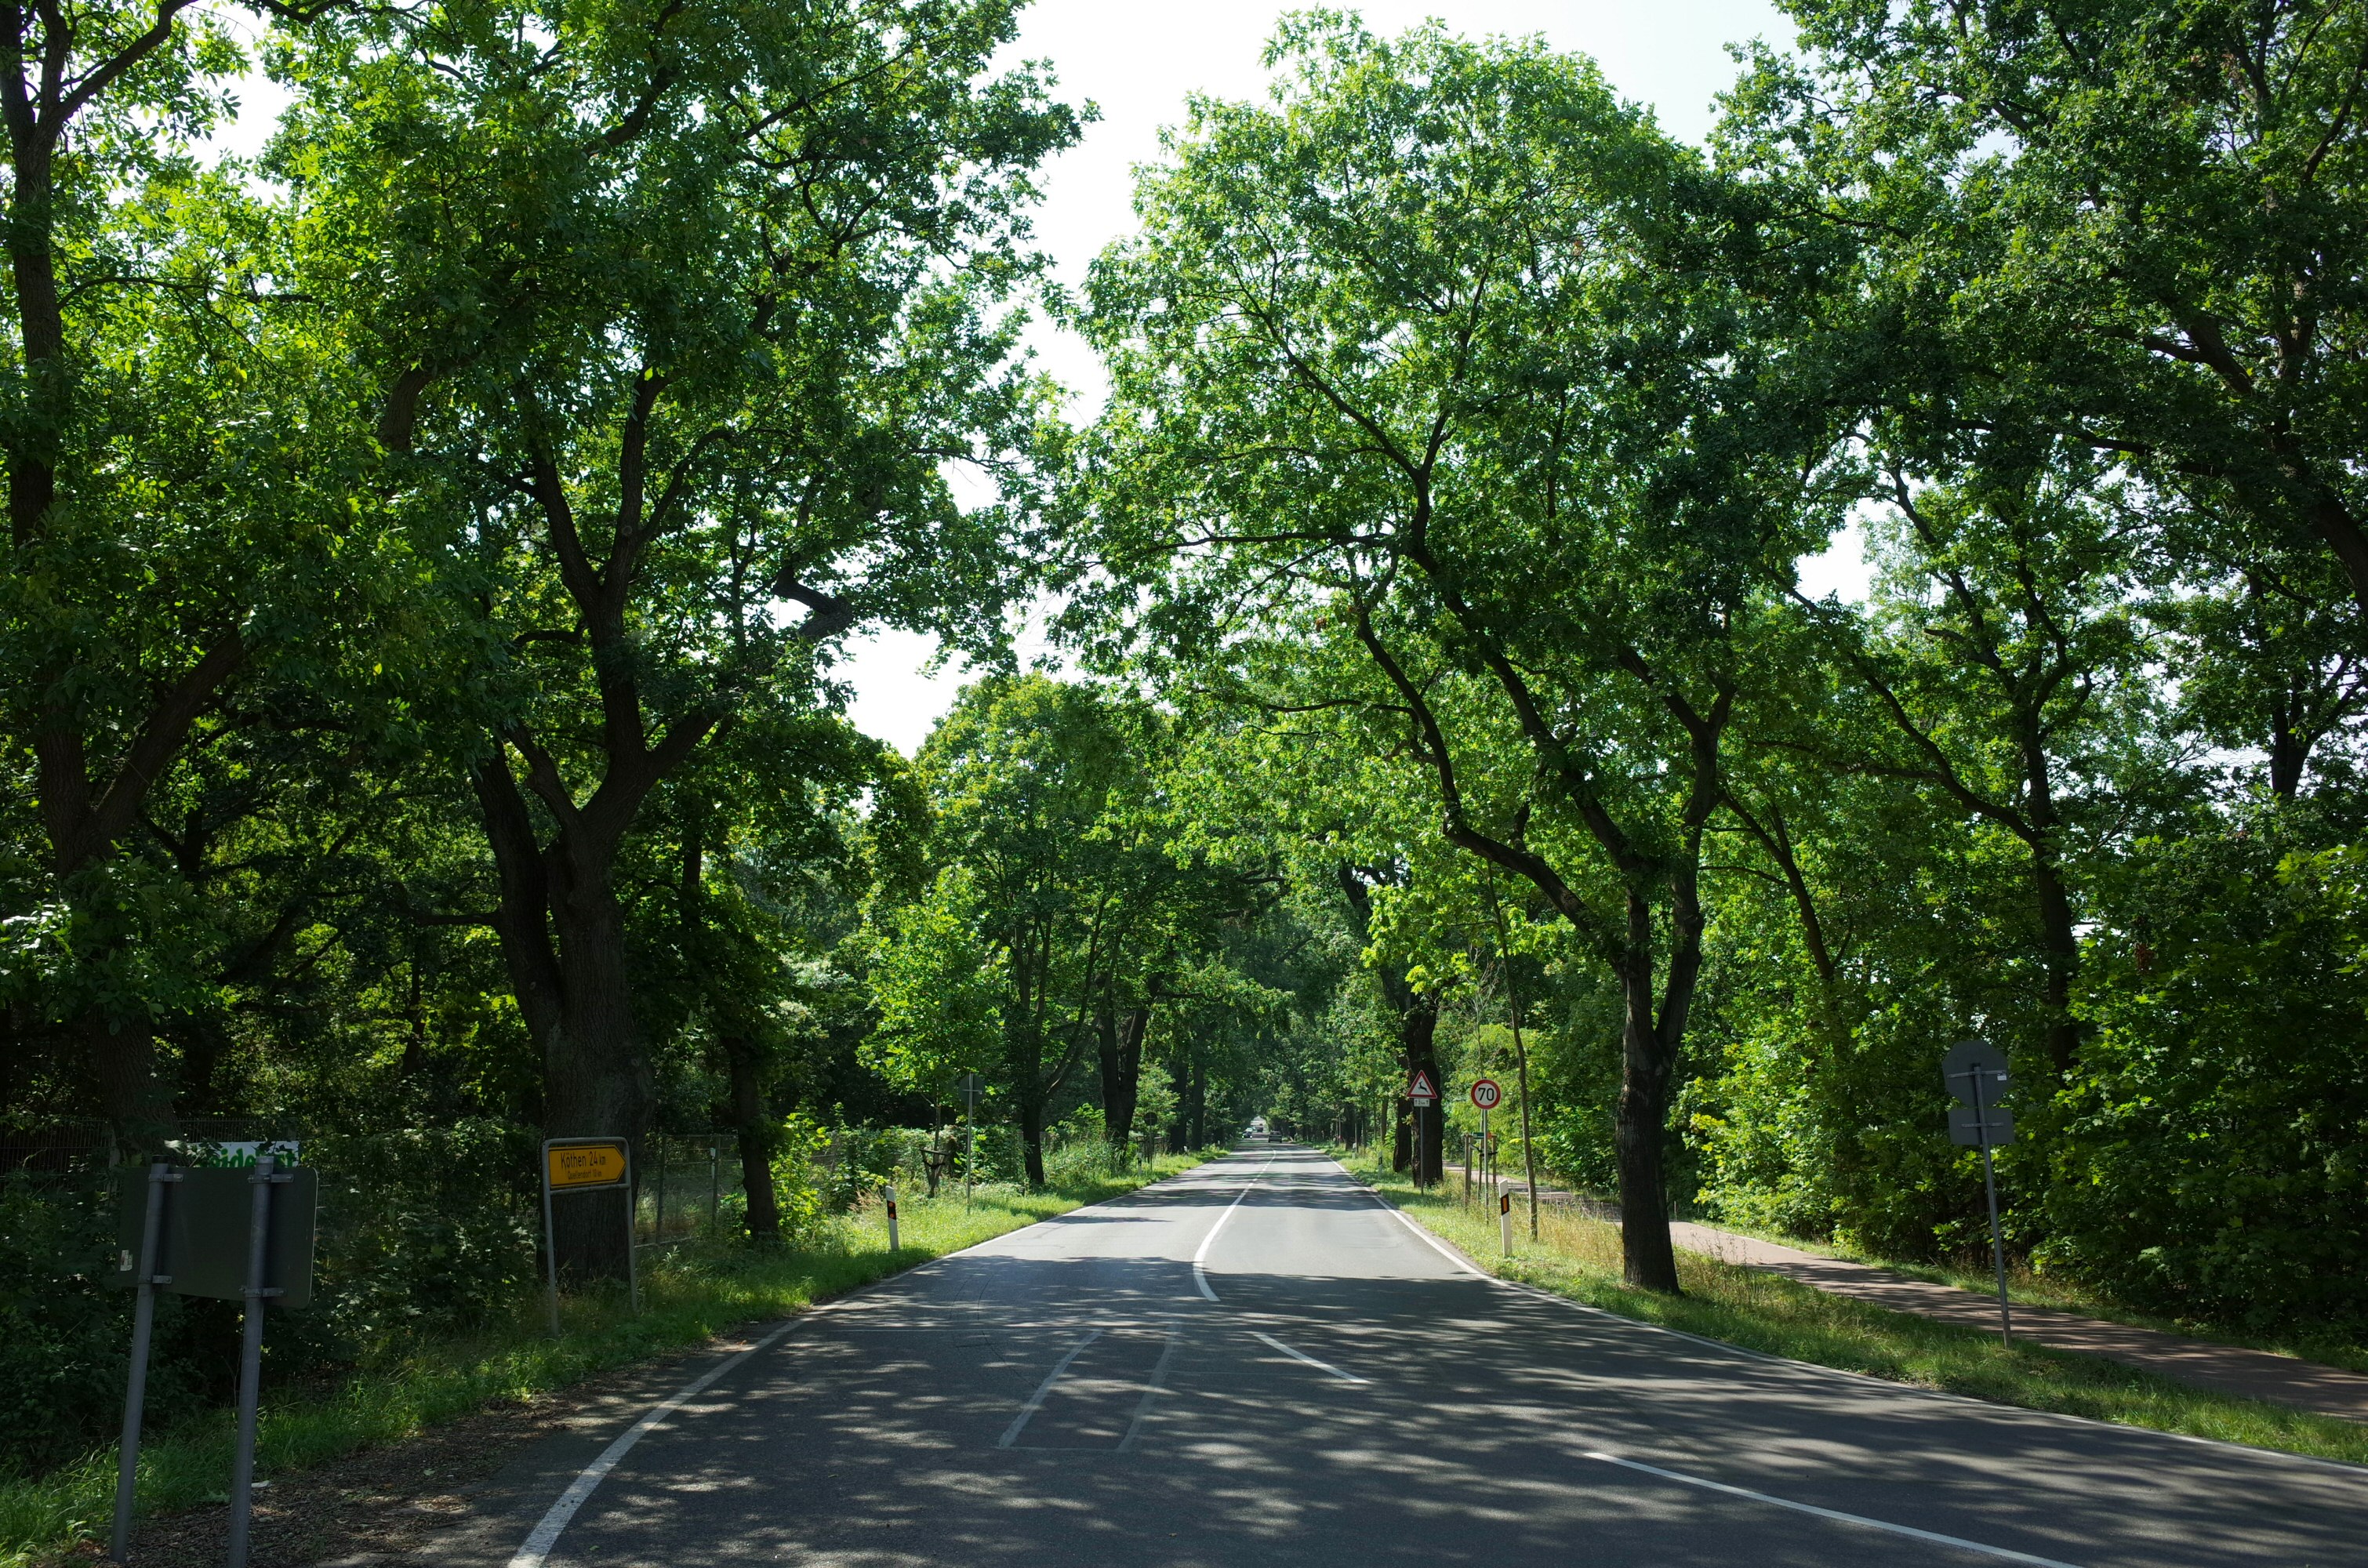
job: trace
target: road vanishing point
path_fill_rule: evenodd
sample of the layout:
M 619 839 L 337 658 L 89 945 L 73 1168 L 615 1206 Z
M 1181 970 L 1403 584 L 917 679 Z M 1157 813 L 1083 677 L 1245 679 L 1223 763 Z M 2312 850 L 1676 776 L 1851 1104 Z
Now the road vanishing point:
M 518 1568 L 794 1564 L 1173 1568 L 1391 1564 L 1715 1565 L 2075 1564 L 2078 1568 L 2368 1564 L 2368 1471 L 1974 1402 L 1765 1357 L 1605 1314 L 1482 1275 L 1315 1151 L 1253 1143 L 1187 1174 L 916 1268 L 760 1335 L 753 1348 L 674 1372 L 690 1380 L 601 1432 L 545 1439 L 495 1482 L 482 1523 L 439 1543 L 437 1561 Z

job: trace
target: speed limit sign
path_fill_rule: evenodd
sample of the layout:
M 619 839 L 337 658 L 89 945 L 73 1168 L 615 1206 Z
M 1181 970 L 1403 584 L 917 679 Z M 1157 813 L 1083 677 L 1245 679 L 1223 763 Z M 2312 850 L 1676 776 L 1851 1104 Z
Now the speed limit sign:
M 1471 1103 L 1477 1108 L 1484 1110 L 1492 1108 L 1500 1103 L 1502 1096 L 1501 1087 L 1495 1080 L 1481 1077 L 1472 1085 L 1469 1094 Z

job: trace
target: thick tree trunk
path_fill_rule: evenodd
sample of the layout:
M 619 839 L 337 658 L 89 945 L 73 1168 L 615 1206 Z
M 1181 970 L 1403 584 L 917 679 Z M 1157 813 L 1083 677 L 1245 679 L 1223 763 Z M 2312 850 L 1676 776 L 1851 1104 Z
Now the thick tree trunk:
M 651 1099 L 650 1074 L 631 1010 L 623 915 L 609 881 L 613 851 L 573 843 L 564 832 L 544 851 L 505 760 L 497 756 L 471 769 L 501 887 L 495 926 L 511 985 L 541 1059 L 543 1085 L 542 1124 L 547 1137 L 617 1136 L 639 1146 Z M 554 1224 L 562 1268 L 585 1278 L 623 1280 L 628 1267 L 624 1224 L 607 1199 L 583 1198 L 554 1205 Z
M 2044 970 L 2044 1045 L 2058 1078 L 2069 1074 L 2078 1049 L 2078 1028 L 2070 1008 L 2071 992 L 2079 960 L 2078 938 L 2072 903 L 2056 858 L 2060 824 L 2054 807 L 2052 762 L 2036 716 L 2026 724 L 2021 738 L 2026 767 L 2026 807 L 2034 896 L 2040 923 Z
M 2270 790 L 2276 799 L 2290 801 L 2296 797 L 2306 768 L 2314 737 L 2303 730 L 2302 715 L 2308 710 L 2305 696 L 2290 686 L 2272 699 L 2267 754 Z
M 1131 1138 L 1139 1098 L 1142 1051 L 1150 1016 L 1149 1008 L 1139 1006 L 1118 1012 L 1114 999 L 1106 992 L 1097 1010 L 1096 1028 L 1106 1142 L 1123 1148 Z
M 1149 1007 L 1131 1008 L 1119 1018 L 1117 1047 L 1117 1109 L 1105 1112 L 1112 1128 L 1111 1142 L 1123 1142 L 1131 1137 L 1140 1100 L 1141 1063 L 1151 1015 Z
M 1627 938 L 1620 967 L 1625 1013 L 1622 1034 L 1622 1081 L 1617 1107 L 1615 1147 L 1619 1174 L 1624 1278 L 1634 1287 L 1672 1295 L 1679 1290 L 1669 1229 L 1664 1159 L 1670 1076 L 1675 1058 L 1669 1037 L 1682 1038 L 1682 1011 L 1673 1030 L 1656 1019 L 1651 909 L 1645 897 L 1633 892 L 1628 898 Z M 1684 979 L 1684 1001 L 1691 1002 L 1691 978 Z M 1679 976 L 1672 972 L 1671 991 L 1679 990 Z
M 549 1136 L 620 1135 L 638 1149 L 647 1127 L 653 1084 L 631 1010 L 623 915 L 601 868 L 572 868 L 559 881 L 564 892 L 552 901 L 552 924 L 561 964 L 561 1028 L 544 1047 L 545 1126 Z M 578 1201 L 558 1228 L 563 1266 L 571 1256 L 586 1278 L 621 1280 L 627 1275 L 626 1232 L 620 1222 L 596 1213 L 606 1206 Z
M 2045 1049 L 2059 1078 L 2071 1072 L 2078 1051 L 2078 1025 L 2071 1010 L 2071 992 L 2079 960 L 2078 930 L 2069 893 L 2051 854 L 2034 848 L 2032 876 L 2041 926 L 2045 973 L 2044 988 Z
M 771 1158 L 774 1152 L 773 1126 L 767 1116 L 760 1074 L 761 1059 L 754 1041 L 735 1034 L 723 1041 L 730 1077 L 731 1106 L 746 1196 L 746 1226 L 752 1244 L 768 1246 L 780 1243 L 780 1217 L 771 1177 Z
M 1189 1149 L 1204 1148 L 1209 1142 L 1206 1117 L 1206 1069 L 1196 1051 L 1192 1056 L 1187 1076 L 1186 1091 L 1184 1096 L 1185 1147 Z
M 0 466 L 6 466 L 10 534 L 18 570 L 28 570 L 60 498 L 59 474 L 74 471 L 63 437 L 73 424 L 76 389 L 58 278 L 55 178 L 74 113 L 106 114 L 104 82 L 122 76 L 180 33 L 165 11 L 155 25 L 109 45 L 81 23 L 50 9 L 15 12 L 7 115 L 9 178 L 0 227 L 7 253 L 17 339 L 15 405 L 23 415 L 0 426 Z M 236 631 L 222 636 L 133 722 L 95 726 L 78 706 L 82 671 L 72 650 L 55 648 L 31 680 L 41 709 L 31 740 L 39 806 L 60 892 L 86 915 L 75 875 L 109 856 L 180 749 L 194 722 L 245 661 L 245 649 Z M 93 1008 L 70 1021 L 61 1043 L 76 1053 L 91 1103 L 107 1120 L 119 1153 L 129 1157 L 156 1150 L 174 1127 L 168 1090 L 154 1081 L 154 1038 L 147 1020 Z M 94 768 L 90 738 L 129 733 L 131 742 L 109 776 Z M 100 51 L 76 65 L 77 45 Z M 78 952 L 82 964 L 104 961 L 102 953 Z M 80 82 L 81 90 L 60 93 L 61 81 Z M 109 649 L 107 656 L 135 655 L 142 650 Z M 112 924 L 101 911 L 97 928 Z
M 1030 1096 L 1022 1099 L 1019 1108 L 1019 1119 L 1026 1179 L 1030 1187 L 1041 1187 L 1046 1181 L 1042 1147 L 1043 1108 L 1042 1100 Z

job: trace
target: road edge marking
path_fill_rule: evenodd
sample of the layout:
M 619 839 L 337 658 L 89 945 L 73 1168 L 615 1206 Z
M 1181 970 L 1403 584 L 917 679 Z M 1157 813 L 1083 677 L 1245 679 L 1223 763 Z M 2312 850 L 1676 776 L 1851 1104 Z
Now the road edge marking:
M 577 1474 L 508 1561 L 508 1568 L 542 1568 L 565 1528 L 612 1468 L 657 1425 L 727 1374 L 783 1337 L 810 1314 L 803 1314 L 783 1324 L 755 1343 L 727 1358 L 649 1410 Z
M 1191 1260 L 1193 1278 L 1200 1294 L 1213 1303 L 1220 1300 L 1209 1284 L 1203 1266 L 1204 1259 L 1219 1233 L 1258 1181 L 1271 1166 L 1278 1155 L 1270 1153 L 1264 1164 L 1246 1180 L 1242 1189 L 1204 1235 Z
M 1370 1380 L 1349 1373 L 1337 1367 L 1294 1348 L 1273 1337 L 1261 1332 L 1252 1330 L 1251 1335 L 1292 1358 L 1319 1369 L 1345 1382 L 1355 1384 L 1368 1384 Z
M 2039 1568 L 2078 1568 L 2061 1561 L 1801 1502 L 1705 1478 L 1690 1475 L 1600 1451 L 1588 1451 L 1584 1457 L 1673 1482 L 1839 1522 L 1863 1527 Z
M 1102 1330 L 1098 1327 L 1088 1330 L 1059 1360 L 1034 1391 L 996 1442 L 997 1449 L 1011 1448 L 1033 1415 L 1042 1406 L 1054 1385 L 1080 1353 L 1100 1336 Z
M 2309 1466 L 2359 1480 L 2368 1480 L 2368 1466 L 2241 1443 L 2008 1403 L 1766 1352 L 1617 1312 L 1481 1268 L 1440 1241 L 1359 1177 L 1336 1157 L 1326 1155 L 1353 1186 L 1412 1229 L 1416 1234 L 1473 1275 L 1497 1286 L 1622 1326 L 1670 1335 L 1716 1351 L 1799 1371 L 1849 1381 L 1884 1391 L 1960 1404 L 1998 1416 L 2076 1425 L 2115 1433 L 2204 1446 L 2265 1460 Z

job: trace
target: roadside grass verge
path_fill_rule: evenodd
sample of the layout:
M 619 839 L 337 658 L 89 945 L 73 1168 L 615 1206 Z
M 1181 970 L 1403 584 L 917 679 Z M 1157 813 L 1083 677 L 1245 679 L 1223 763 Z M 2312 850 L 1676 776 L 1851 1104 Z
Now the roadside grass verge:
M 1784 1277 L 1679 1251 L 1680 1298 L 1634 1290 L 1622 1283 L 1619 1229 L 1567 1212 L 1542 1211 L 1539 1242 L 1529 1241 L 1525 1202 L 1515 1197 L 1514 1253 L 1503 1255 L 1494 1204 L 1462 1202 L 1460 1186 L 1419 1195 L 1403 1176 L 1351 1165 L 1380 1195 L 1486 1269 L 1604 1311 L 1763 1353 L 2007 1404 L 2355 1464 L 2368 1464 L 2368 1426 L 2266 1402 L 2239 1399 L 2195 1388 L 2114 1361 L 2021 1344 L 2008 1349 L 1995 1334 L 1923 1318 L 1813 1289 Z
M 2338 1335 L 2253 1334 L 2224 1324 L 2193 1322 L 2145 1312 L 2100 1296 L 2063 1276 L 2040 1272 L 2009 1259 L 2007 1280 L 2009 1301 L 2016 1305 L 2063 1311 L 2118 1324 L 2219 1344 L 2293 1357 L 2354 1372 L 2368 1373 L 2368 1343 Z M 1998 1282 L 1986 1256 L 1977 1263 L 1941 1264 L 1904 1261 L 1848 1244 L 1807 1239 L 1770 1229 L 1718 1220 L 1717 1228 L 1819 1256 L 1861 1263 L 1924 1282 L 1948 1285 L 1994 1299 Z
M 365 1365 L 336 1386 L 266 1387 L 258 1434 L 257 1473 L 267 1477 L 319 1464 L 502 1402 L 558 1391 L 606 1371 L 695 1347 L 735 1325 L 780 1319 L 913 1266 L 1189 1169 L 1211 1156 L 1167 1155 L 1126 1176 L 1070 1182 L 1033 1192 L 1005 1186 L 982 1187 L 967 1210 L 958 1187 L 938 1199 L 900 1198 L 899 1250 L 887 1251 L 884 1212 L 871 1200 L 829 1223 L 806 1245 L 764 1253 L 723 1243 L 688 1243 L 643 1262 L 643 1313 L 632 1316 L 621 1294 L 564 1300 L 560 1338 L 550 1338 L 541 1295 L 519 1302 L 510 1321 L 487 1334 L 411 1345 Z M 92 1539 L 103 1540 L 112 1517 L 117 1449 L 113 1445 L 37 1476 L 0 1476 L 0 1568 L 28 1568 Z M 140 1454 L 140 1513 L 145 1517 L 225 1500 L 233 1452 L 233 1418 L 227 1410 L 147 1437 Z

